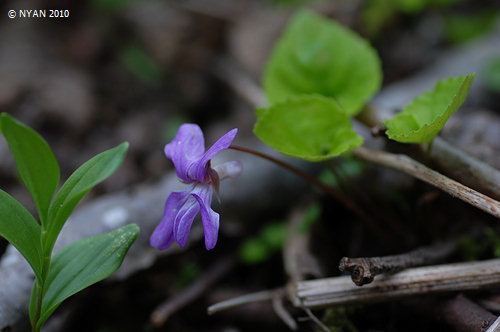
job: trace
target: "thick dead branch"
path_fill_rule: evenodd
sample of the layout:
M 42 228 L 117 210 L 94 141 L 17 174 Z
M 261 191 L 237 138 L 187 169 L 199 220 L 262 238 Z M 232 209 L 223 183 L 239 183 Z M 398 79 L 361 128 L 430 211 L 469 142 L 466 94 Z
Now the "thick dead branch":
M 354 283 L 359 286 L 370 283 L 374 280 L 375 276 L 384 273 L 395 273 L 407 268 L 416 266 L 433 264 L 444 259 L 457 250 L 459 246 L 458 241 L 453 241 L 420 248 L 403 254 L 380 257 L 369 257 L 355 258 L 343 257 L 339 264 L 339 271 L 349 271 L 351 274 L 351 278 Z
M 500 202 L 497 201 L 443 175 L 412 159 L 405 155 L 398 155 L 386 152 L 372 150 L 362 147 L 360 147 L 351 152 L 353 155 L 360 159 L 398 170 L 413 176 L 438 188 L 500 219 Z
M 490 331 L 489 328 L 495 320 L 496 316 L 492 314 L 463 295 L 459 294 L 452 299 L 445 302 L 438 307 L 439 314 L 443 316 L 448 324 L 454 327 L 458 332 L 481 332 Z
M 411 296 L 471 290 L 478 290 L 500 286 L 500 259 L 494 259 L 485 261 L 439 265 L 408 269 L 392 275 L 382 275 L 370 284 L 360 287 L 353 284 L 349 276 L 303 281 L 289 285 L 288 294 L 294 304 L 299 307 L 314 308 L 319 308 L 357 303 L 381 302 L 389 301 Z

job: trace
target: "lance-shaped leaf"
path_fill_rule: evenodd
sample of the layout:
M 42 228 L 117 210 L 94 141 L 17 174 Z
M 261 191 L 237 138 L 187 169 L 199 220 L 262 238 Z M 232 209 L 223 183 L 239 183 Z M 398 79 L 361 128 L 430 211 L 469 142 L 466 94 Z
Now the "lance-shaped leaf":
M 47 215 L 48 208 L 59 181 L 59 166 L 52 151 L 46 142 L 40 135 L 30 128 L 19 122 L 6 113 L 1 113 L 0 118 L 1 130 L 8 144 L 10 150 L 14 157 L 20 176 L 27 187 L 33 199 L 38 211 L 42 224 L 45 224 Z
M 50 206 L 48 215 L 50 223 L 47 229 L 47 237 L 45 243 L 45 248 L 46 253 L 51 250 L 59 233 L 67 219 L 77 204 L 83 197 L 88 192 L 96 185 L 111 175 L 121 164 L 124 159 L 129 144 L 125 142 L 112 149 L 108 150 L 97 155 L 86 162 L 75 171 L 61 187 Z
M 289 97 L 304 94 L 319 94 L 329 97 L 333 97 L 349 115 L 356 115 L 365 103 L 379 90 L 382 78 L 380 61 L 374 49 L 362 38 L 352 31 L 331 20 L 322 17 L 308 11 L 301 11 L 292 18 L 283 35 L 276 45 L 266 68 L 263 83 L 264 89 L 270 104 L 282 101 Z
M 385 125 L 388 129 L 386 133 L 388 137 L 396 141 L 406 143 L 429 143 L 444 126 L 449 117 L 463 104 L 470 87 L 475 76 L 475 72 L 474 73 L 464 76 L 451 77 L 445 80 L 438 82 L 432 91 L 427 91 L 415 99 L 409 104 L 405 106 L 402 112 L 384 122 Z
M 129 224 L 111 232 L 83 239 L 75 242 L 64 248 L 54 256 L 51 264 L 44 291 L 40 317 L 36 327 L 41 327 L 46 320 L 63 301 L 76 293 L 109 276 L 119 268 L 128 250 L 139 234 L 139 227 L 135 224 Z M 34 315 L 34 296 L 37 290 L 35 284 L 32 294 L 30 310 L 31 320 Z
M 4 237 L 10 243 L 19 250 L 19 251 L 26 259 L 31 266 L 38 280 L 40 280 L 41 274 L 42 259 L 41 240 L 41 230 L 39 225 L 30 213 L 16 200 L 4 191 L 0 190 L 0 236 Z
M 327 98 L 317 95 L 310 95 L 292 98 L 284 102 L 275 104 L 268 109 L 260 109 L 256 112 L 261 115 L 253 131 L 261 140 L 281 153 L 294 157 L 312 161 L 319 161 L 332 158 L 349 151 L 362 144 L 363 138 L 353 131 L 348 115 L 333 99 Z

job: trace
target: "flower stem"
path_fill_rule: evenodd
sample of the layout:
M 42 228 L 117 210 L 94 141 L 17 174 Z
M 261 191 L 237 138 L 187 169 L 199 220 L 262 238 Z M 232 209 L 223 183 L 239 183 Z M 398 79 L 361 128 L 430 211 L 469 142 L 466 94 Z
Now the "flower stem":
M 341 195 L 330 187 L 326 185 L 321 182 L 316 178 L 296 167 L 286 162 L 277 159 L 271 156 L 264 153 L 243 147 L 231 145 L 229 148 L 231 149 L 240 151 L 255 155 L 262 158 L 272 162 L 282 167 L 287 169 L 292 172 L 301 177 L 310 183 L 314 185 L 326 193 L 336 198 Z
M 232 145 L 228 148 L 235 150 L 242 151 L 262 158 L 272 162 L 288 170 L 301 177 L 310 183 L 314 185 L 336 200 L 338 200 L 344 207 L 352 212 L 374 232 L 376 233 L 380 240 L 387 244 L 388 238 L 386 234 L 370 216 L 353 201 L 338 191 L 324 184 L 316 178 L 296 167 L 286 162 L 277 159 L 264 153 L 243 147 Z

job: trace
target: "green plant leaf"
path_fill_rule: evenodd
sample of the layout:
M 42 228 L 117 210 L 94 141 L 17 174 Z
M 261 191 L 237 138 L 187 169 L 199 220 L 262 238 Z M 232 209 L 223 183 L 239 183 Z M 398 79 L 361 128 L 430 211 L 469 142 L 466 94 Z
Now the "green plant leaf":
M 16 162 L 17 168 L 22 179 L 29 191 L 33 199 L 38 211 L 43 226 L 46 222 L 47 212 L 50 203 L 59 181 L 59 166 L 52 151 L 44 139 L 32 129 L 19 122 L 5 112 L 0 115 L 0 124 L 1 130 L 7 142 Z
M 38 280 L 41 278 L 42 262 L 41 235 L 41 229 L 38 223 L 28 211 L 14 198 L 4 191 L 0 190 L 0 235 L 6 239 L 10 243 L 19 250 L 19 251 L 26 259 L 32 268 Z
M 429 143 L 444 126 L 449 117 L 461 106 L 464 101 L 475 76 L 475 72 L 474 73 L 464 76 L 451 77 L 445 80 L 438 82 L 432 91 L 427 91 L 415 99 L 409 104 L 405 106 L 402 112 L 384 122 L 385 126 L 389 129 L 385 132 L 389 138 L 399 142 L 408 143 Z
M 40 320 L 37 323 L 37 327 L 41 327 L 46 320 L 61 303 L 69 297 L 93 284 L 106 278 L 119 268 L 128 250 L 139 234 L 139 227 L 135 224 L 129 224 L 111 232 L 86 238 L 75 242 L 64 248 L 53 257 L 49 273 L 46 281 L 41 310 Z
M 293 17 L 281 38 L 276 45 L 266 68 L 263 82 L 264 90 L 271 105 L 284 100 L 289 97 L 304 94 L 318 94 L 334 98 L 350 116 L 357 114 L 365 103 L 379 90 L 382 78 L 380 61 L 374 49 L 363 39 L 354 32 L 347 29 L 339 24 L 308 11 L 302 11 Z
M 272 106 L 268 109 L 257 110 L 261 115 L 254 129 L 254 133 L 264 142 L 283 154 L 311 161 L 320 161 L 332 158 L 349 151 L 362 144 L 363 138 L 352 130 L 351 124 L 348 116 L 334 100 L 317 95 L 310 95 L 292 98 L 284 102 Z
M 79 167 L 67 180 L 59 190 L 49 208 L 49 217 L 50 223 L 47 229 L 47 237 L 45 251 L 51 250 L 59 233 L 67 219 L 75 207 L 85 194 L 89 191 L 96 185 L 114 173 L 123 161 L 129 144 L 125 142 L 116 147 L 108 150 L 97 155 L 92 158 Z

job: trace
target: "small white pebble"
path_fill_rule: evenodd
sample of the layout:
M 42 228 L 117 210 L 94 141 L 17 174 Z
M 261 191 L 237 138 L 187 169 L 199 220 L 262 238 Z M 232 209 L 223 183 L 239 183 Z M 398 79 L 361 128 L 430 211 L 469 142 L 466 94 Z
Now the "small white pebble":
M 122 207 L 115 207 L 105 212 L 102 217 L 103 223 L 110 229 L 114 229 L 123 225 L 128 219 L 128 213 L 126 209 Z

